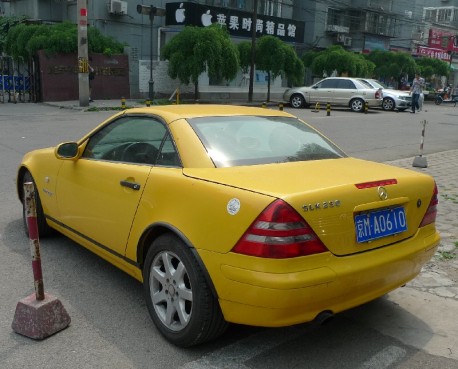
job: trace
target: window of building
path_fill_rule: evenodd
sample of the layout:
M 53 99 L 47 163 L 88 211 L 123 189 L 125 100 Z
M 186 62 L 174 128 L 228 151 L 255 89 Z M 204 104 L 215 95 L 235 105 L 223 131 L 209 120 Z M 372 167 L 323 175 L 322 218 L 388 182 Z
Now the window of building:
M 386 11 L 391 11 L 392 9 L 392 0 L 369 0 L 368 5 L 371 8 L 373 8 Z
M 424 20 L 428 22 L 437 23 L 448 24 L 458 21 L 458 7 L 444 7 L 434 8 L 430 7 L 424 9 Z

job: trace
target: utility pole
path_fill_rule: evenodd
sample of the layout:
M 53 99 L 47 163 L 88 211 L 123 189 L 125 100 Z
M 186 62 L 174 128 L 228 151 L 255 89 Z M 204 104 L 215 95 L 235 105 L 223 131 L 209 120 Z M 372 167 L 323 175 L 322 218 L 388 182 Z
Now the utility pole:
M 248 101 L 251 102 L 253 101 L 253 95 L 254 75 L 256 55 L 256 34 L 257 12 L 257 8 L 258 0 L 254 0 L 253 6 L 252 25 L 252 41 L 251 60 L 250 71 L 249 90 Z
M 77 18 L 78 26 L 77 24 L 78 34 L 78 72 L 79 94 L 79 102 L 81 107 L 85 107 L 89 105 L 89 81 L 88 74 L 89 72 L 88 57 L 87 18 L 87 0 L 77 0 Z

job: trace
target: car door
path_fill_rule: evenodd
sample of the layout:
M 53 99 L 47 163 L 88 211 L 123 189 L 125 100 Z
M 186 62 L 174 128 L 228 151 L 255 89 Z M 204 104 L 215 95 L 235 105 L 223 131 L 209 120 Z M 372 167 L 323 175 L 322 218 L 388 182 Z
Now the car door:
M 348 106 L 353 97 L 358 94 L 358 90 L 354 82 L 349 79 L 343 79 L 339 79 L 336 87 L 335 94 L 335 101 L 336 105 Z
M 124 255 L 127 241 L 137 207 L 152 167 L 158 158 L 159 149 L 167 134 L 167 129 L 160 121 L 151 117 L 139 116 L 127 116 L 116 120 L 105 126 L 89 138 L 81 158 L 77 162 L 65 160 L 59 173 L 56 191 L 60 220 L 67 229 L 85 238 L 100 247 L 118 256 Z
M 311 95 L 311 102 L 314 103 L 318 102 L 324 104 L 328 103 L 335 104 L 335 90 L 337 86 L 337 79 L 330 78 L 323 80 L 314 86 Z

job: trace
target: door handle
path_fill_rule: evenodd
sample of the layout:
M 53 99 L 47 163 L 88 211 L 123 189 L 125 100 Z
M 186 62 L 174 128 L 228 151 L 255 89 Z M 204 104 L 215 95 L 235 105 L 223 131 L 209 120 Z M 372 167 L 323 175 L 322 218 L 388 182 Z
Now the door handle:
M 124 180 L 122 180 L 121 182 L 120 180 L 120 185 L 126 187 L 130 188 L 134 190 L 139 190 L 141 186 L 137 183 Z

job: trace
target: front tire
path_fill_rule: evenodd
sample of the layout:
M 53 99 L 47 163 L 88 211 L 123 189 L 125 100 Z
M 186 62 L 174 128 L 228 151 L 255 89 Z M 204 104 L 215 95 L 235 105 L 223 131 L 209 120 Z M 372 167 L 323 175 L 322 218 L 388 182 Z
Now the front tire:
M 33 184 L 35 202 L 36 212 L 36 217 L 38 229 L 39 237 L 43 237 L 48 236 L 53 233 L 53 229 L 47 224 L 46 220 L 37 188 L 32 176 L 30 172 L 28 171 L 23 174 L 21 185 L 23 190 L 25 183 L 30 182 Z M 25 233 L 29 237 L 29 232 L 27 219 L 26 212 L 26 205 L 23 191 L 22 205 L 23 221 Z
M 155 240 L 148 251 L 143 271 L 144 279 L 144 291 L 149 312 L 154 323 L 162 335 L 170 342 L 181 347 L 188 347 L 204 343 L 217 337 L 225 331 L 228 325 L 224 320 L 217 298 L 213 294 L 196 259 L 186 244 L 174 234 L 164 234 Z
M 293 108 L 302 108 L 304 105 L 305 107 L 305 100 L 303 96 L 299 94 L 293 94 L 290 99 L 290 103 Z
M 393 111 L 395 108 L 395 103 L 393 99 L 391 98 L 384 98 L 382 104 L 382 106 L 383 110 L 387 111 L 389 110 Z

